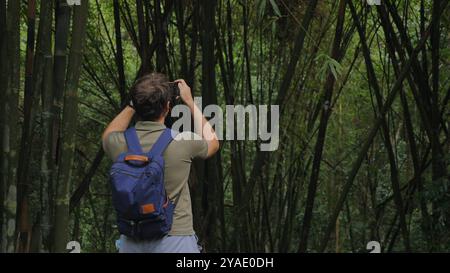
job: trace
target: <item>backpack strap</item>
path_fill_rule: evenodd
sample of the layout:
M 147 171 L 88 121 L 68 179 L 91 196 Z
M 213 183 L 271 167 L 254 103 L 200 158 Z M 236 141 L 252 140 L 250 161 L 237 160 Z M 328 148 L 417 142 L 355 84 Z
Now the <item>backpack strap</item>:
M 142 148 L 139 141 L 135 127 L 131 127 L 125 131 L 124 134 L 127 144 L 128 148 L 128 152 L 140 154 L 144 153 L 143 152 Z
M 150 158 L 152 158 L 158 156 L 162 156 L 163 153 L 167 147 L 172 141 L 174 136 L 175 136 L 175 132 L 170 129 L 171 128 L 166 128 L 161 134 L 154 145 L 152 147 L 148 154 Z

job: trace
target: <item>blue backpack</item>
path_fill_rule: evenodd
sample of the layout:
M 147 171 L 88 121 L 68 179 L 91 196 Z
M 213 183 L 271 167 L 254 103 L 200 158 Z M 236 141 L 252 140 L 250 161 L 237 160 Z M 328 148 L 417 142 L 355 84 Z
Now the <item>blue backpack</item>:
M 112 186 L 112 199 L 113 205 L 117 213 L 117 220 L 119 232 L 129 237 L 136 239 L 151 239 L 164 236 L 171 230 L 174 210 L 176 204 L 169 200 L 164 184 L 164 160 L 162 154 L 173 139 L 172 130 L 167 128 L 163 131 L 161 135 L 148 153 L 143 152 L 135 128 L 132 127 L 125 131 L 125 137 L 128 147 L 128 151 L 120 155 L 112 166 L 110 173 L 110 179 Z

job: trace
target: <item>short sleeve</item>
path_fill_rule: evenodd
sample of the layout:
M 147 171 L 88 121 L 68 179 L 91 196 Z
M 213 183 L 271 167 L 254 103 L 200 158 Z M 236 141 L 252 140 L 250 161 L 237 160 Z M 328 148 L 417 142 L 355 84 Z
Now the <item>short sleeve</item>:
M 124 147 L 124 145 L 126 149 L 126 144 L 124 138 L 123 132 L 111 132 L 103 141 L 102 145 L 106 155 L 107 155 L 114 161 L 123 151 Z
M 194 159 L 198 158 L 202 159 L 206 159 L 207 158 L 208 150 L 208 145 L 206 140 L 201 138 L 199 135 L 192 132 L 184 132 L 176 136 L 174 141 L 179 141 L 184 143 L 186 148 L 188 151 L 191 158 Z

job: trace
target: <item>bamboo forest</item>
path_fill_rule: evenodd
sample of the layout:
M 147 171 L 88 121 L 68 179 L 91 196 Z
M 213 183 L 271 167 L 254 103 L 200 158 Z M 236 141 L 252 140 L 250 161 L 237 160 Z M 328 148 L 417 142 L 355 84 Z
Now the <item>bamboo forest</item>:
M 62 0 L 0 0 L 0 252 L 68 252 L 68 243 L 75 241 L 81 246 L 81 252 L 117 252 L 116 242 L 119 238 L 109 176 L 112 162 L 103 149 L 102 134 L 108 124 L 128 104 L 130 87 L 140 77 L 153 72 L 165 73 L 171 81 L 183 78 L 191 88 L 194 97 L 201 97 L 203 106 L 217 105 L 224 109 L 230 105 L 278 106 L 278 146 L 269 151 L 260 148 L 268 139 L 221 139 L 218 153 L 206 160 L 194 160 L 188 178 L 194 228 L 204 252 L 312 253 L 367 253 L 368 242 L 377 241 L 381 252 L 450 252 L 450 2 L 446 0 Z

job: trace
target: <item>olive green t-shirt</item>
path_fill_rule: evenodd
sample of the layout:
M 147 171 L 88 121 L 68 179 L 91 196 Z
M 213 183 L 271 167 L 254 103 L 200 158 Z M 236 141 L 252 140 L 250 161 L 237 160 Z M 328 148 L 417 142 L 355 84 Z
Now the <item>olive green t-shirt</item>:
M 183 132 L 176 137 L 169 145 L 163 154 L 165 162 L 164 174 L 165 180 L 165 188 L 170 199 L 174 202 L 178 199 L 174 214 L 172 228 L 169 235 L 194 235 L 191 202 L 188 181 L 192 160 L 193 158 L 207 158 L 207 142 L 191 132 Z M 148 121 L 138 121 L 135 126 L 143 151 L 148 152 L 166 127 L 160 123 Z M 127 145 L 123 132 L 111 132 L 103 143 L 103 147 L 106 153 L 113 161 L 122 153 L 127 151 Z

